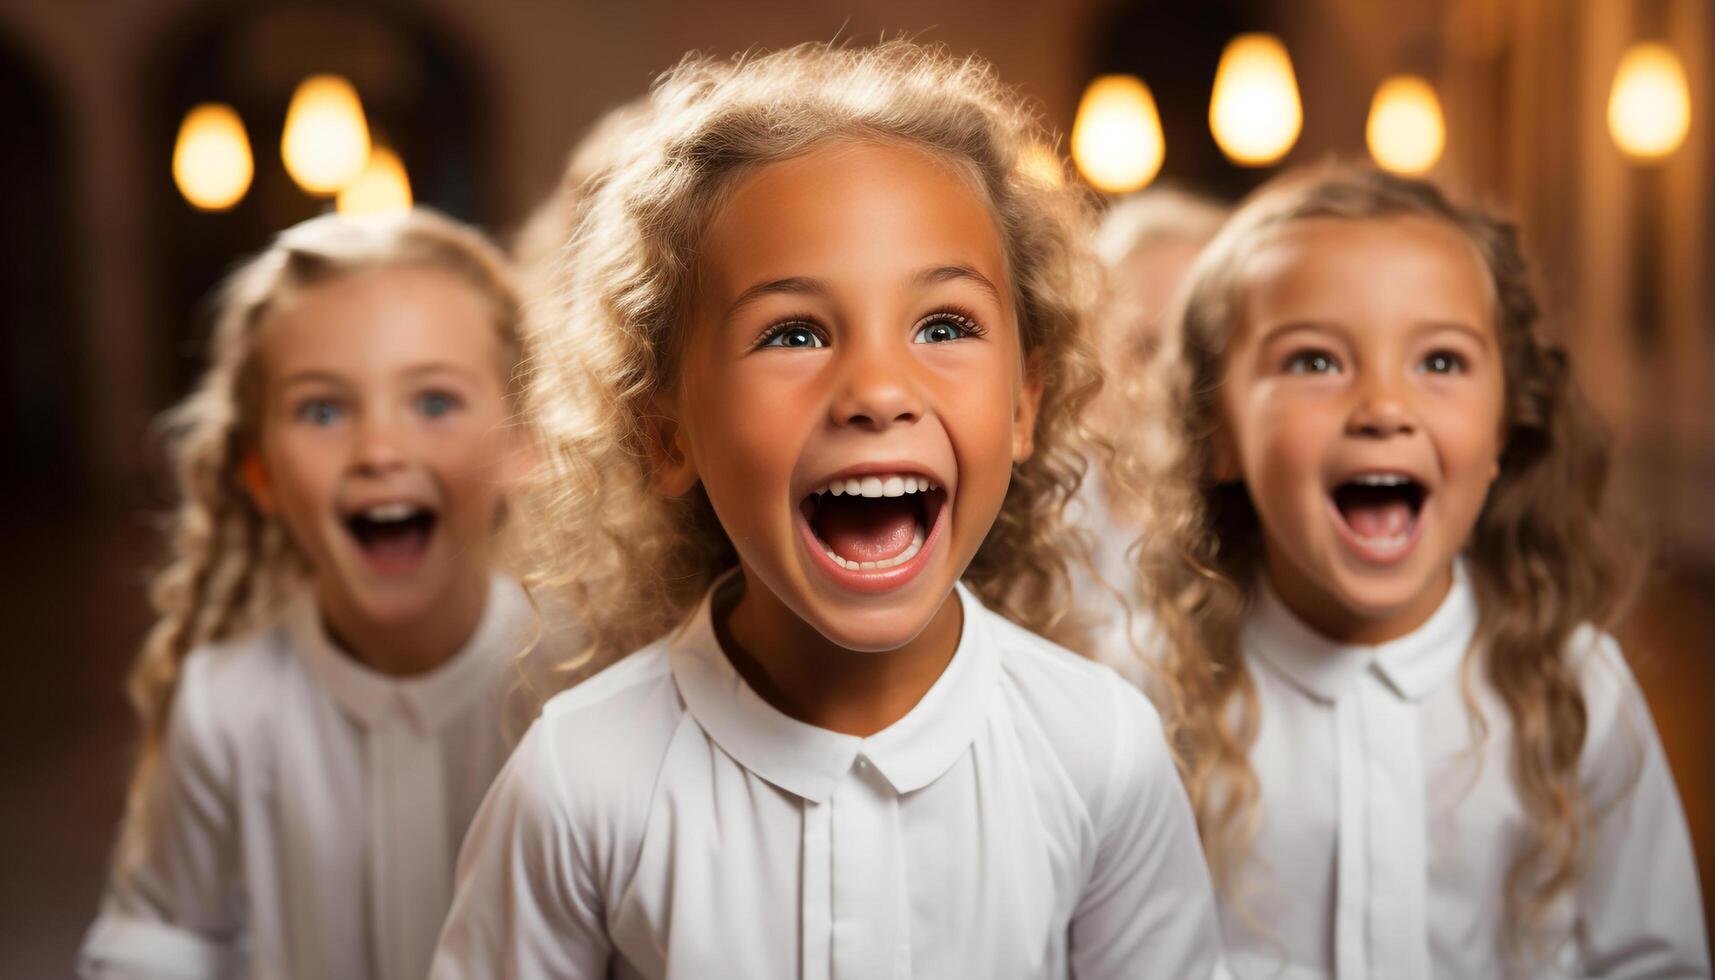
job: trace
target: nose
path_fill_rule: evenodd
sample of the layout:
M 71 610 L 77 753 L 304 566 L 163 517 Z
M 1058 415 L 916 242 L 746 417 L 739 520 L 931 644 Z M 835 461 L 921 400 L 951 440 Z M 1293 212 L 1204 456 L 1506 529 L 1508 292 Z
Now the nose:
M 924 410 L 923 399 L 911 372 L 910 353 L 879 339 L 848 344 L 844 353 L 845 367 L 831 406 L 832 421 L 837 425 L 880 431 L 895 425 L 909 425 L 921 418 Z
M 395 420 L 382 413 L 365 413 L 357 427 L 352 466 L 359 472 L 371 475 L 384 473 L 403 466 L 406 460 L 401 433 Z
M 1377 373 L 1371 375 L 1360 387 L 1356 403 L 1348 419 L 1346 434 L 1366 438 L 1384 438 L 1411 434 L 1416 428 L 1415 420 L 1403 394 L 1403 387 L 1395 376 Z

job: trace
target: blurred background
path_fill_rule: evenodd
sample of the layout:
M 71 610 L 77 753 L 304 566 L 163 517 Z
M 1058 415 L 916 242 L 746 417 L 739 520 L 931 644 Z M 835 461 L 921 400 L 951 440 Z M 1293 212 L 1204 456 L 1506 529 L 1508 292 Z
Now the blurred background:
M 126 780 L 134 727 L 121 681 L 149 620 L 142 582 L 158 557 L 155 523 L 168 498 L 150 424 L 200 370 L 210 291 L 233 262 L 288 225 L 337 205 L 363 208 L 411 198 L 480 224 L 506 241 L 553 186 L 572 143 L 599 114 L 634 96 L 688 49 L 720 55 L 838 37 L 858 42 L 904 33 L 984 56 L 1032 96 L 1079 166 L 1067 174 L 1116 193 L 1154 182 L 1233 199 L 1286 166 L 1337 155 L 1430 174 L 1513 213 L 1525 230 L 1556 334 L 1571 347 L 1584 383 L 1619 438 L 1624 507 L 1648 529 L 1657 556 L 1647 588 L 1620 632 L 1657 717 L 1697 840 L 1705 883 L 1715 871 L 1715 505 L 1715 142 L 1711 142 L 1715 7 L 1706 0 L 1209 0 L 1169 3 L 1146 0 L 848 0 L 844 3 L 521 0 L 416 0 L 412 2 L 0 0 L 0 457 L 8 462 L 0 520 L 0 586 L 13 628 L 0 700 L 1 977 L 64 977 L 97 900 Z

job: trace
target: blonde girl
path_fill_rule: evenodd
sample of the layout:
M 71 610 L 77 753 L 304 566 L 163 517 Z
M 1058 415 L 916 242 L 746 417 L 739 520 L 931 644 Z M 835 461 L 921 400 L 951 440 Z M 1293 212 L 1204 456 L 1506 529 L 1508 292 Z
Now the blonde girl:
M 590 635 L 585 658 L 619 663 L 551 701 L 497 783 L 461 853 L 458 887 L 434 977 L 1206 977 L 1216 944 L 1210 892 L 1187 809 L 1152 708 L 1117 676 L 1038 637 L 1060 623 L 1069 600 L 1061 512 L 1081 469 L 1080 413 L 1095 388 L 1079 198 L 1017 166 L 1038 134 L 1024 109 L 983 64 L 898 41 L 863 50 L 808 46 L 729 63 L 691 57 L 656 83 L 648 117 L 593 188 L 561 269 L 563 309 L 531 323 L 530 404 L 546 434 L 543 547 Z
M 1647 707 L 1606 627 L 1631 588 L 1633 564 L 1603 516 L 1608 442 L 1576 388 L 1565 355 L 1538 333 L 1538 310 L 1513 226 L 1451 202 L 1431 184 L 1358 169 L 1328 168 L 1278 179 L 1243 206 L 1194 267 L 1177 336 L 1178 480 L 1160 484 L 1177 524 L 1150 561 L 1178 707 L 1171 726 L 1217 880 L 1228 963 L 1238 977 L 1708 976 L 1708 954 L 1687 828 Z
M 1102 431 L 1140 446 L 1143 463 L 1159 463 L 1165 449 L 1158 437 L 1161 427 L 1143 422 L 1165 409 L 1149 368 L 1178 290 L 1197 255 L 1219 230 L 1229 209 L 1217 201 L 1175 188 L 1151 188 L 1117 201 L 1104 215 L 1095 237 L 1095 250 L 1108 274 L 1097 343 L 1107 380 L 1092 410 Z M 1133 549 L 1150 521 L 1143 507 L 1147 498 L 1108 489 L 1137 479 L 1097 466 L 1086 476 L 1070 517 L 1089 538 L 1090 569 L 1079 573 L 1074 589 L 1094 637 L 1092 647 L 1129 680 L 1154 691 L 1158 686 L 1151 666 L 1159 662 L 1161 645 L 1139 589 Z
M 530 640 L 531 610 L 518 584 L 494 570 L 503 488 L 526 458 L 510 425 L 509 383 L 518 358 L 516 295 L 502 256 L 477 232 L 429 212 L 375 218 L 322 217 L 295 226 L 232 275 L 222 291 L 209 368 L 193 394 L 168 417 L 181 498 L 170 535 L 171 558 L 151 590 L 160 614 L 130 680 L 145 734 L 112 881 L 79 959 L 85 977 L 422 977 L 449 900 L 454 849 L 506 751 L 500 714 L 509 661 Z

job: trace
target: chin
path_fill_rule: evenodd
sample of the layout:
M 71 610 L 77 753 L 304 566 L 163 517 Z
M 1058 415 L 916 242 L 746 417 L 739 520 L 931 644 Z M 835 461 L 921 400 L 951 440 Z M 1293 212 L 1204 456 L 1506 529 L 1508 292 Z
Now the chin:
M 941 609 L 942 602 L 928 603 L 922 597 L 911 601 L 889 603 L 883 608 L 853 608 L 842 602 L 848 608 L 827 608 L 830 604 L 818 603 L 822 608 L 814 609 L 811 625 L 830 642 L 844 649 L 864 653 L 882 653 L 900 649 L 916 639 Z

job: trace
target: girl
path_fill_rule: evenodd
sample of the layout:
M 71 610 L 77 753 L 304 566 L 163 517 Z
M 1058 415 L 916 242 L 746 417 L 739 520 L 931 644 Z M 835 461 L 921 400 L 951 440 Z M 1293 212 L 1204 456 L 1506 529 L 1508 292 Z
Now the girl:
M 1175 189 L 1151 188 L 1119 201 L 1105 214 L 1094 242 L 1110 281 L 1097 343 L 1108 380 L 1092 410 L 1103 431 L 1117 437 L 1140 429 L 1140 421 L 1170 410 L 1148 370 L 1174 298 L 1196 256 L 1221 227 L 1228 208 L 1208 198 Z M 1142 529 L 1153 521 L 1141 506 L 1149 498 L 1116 493 L 1110 487 L 1128 486 L 1126 475 L 1114 473 L 1111 466 L 1092 469 L 1075 500 L 1070 517 L 1089 538 L 1090 569 L 1078 568 L 1075 589 L 1097 638 L 1094 646 L 1122 676 L 1160 695 L 1152 666 L 1159 663 L 1162 644 L 1142 606 L 1133 550 Z M 1160 445 L 1144 442 L 1141 457 L 1146 464 L 1157 460 L 1165 450 Z M 1144 432 L 1158 432 L 1159 426 L 1143 426 Z
M 1708 976 L 1708 956 L 1687 828 L 1648 710 L 1613 640 L 1602 632 L 1630 587 L 1630 564 L 1601 517 L 1609 450 L 1559 350 L 1539 338 L 1535 305 L 1513 227 L 1451 203 L 1425 182 L 1335 168 L 1279 181 L 1244 206 L 1193 267 L 1180 328 L 1180 473 L 1175 561 L 1154 559 L 1160 624 L 1174 642 L 1167 666 L 1179 706 L 1173 727 L 1217 882 L 1228 963 L 1239 977 Z
M 504 754 L 499 697 L 511 658 L 530 640 L 531 610 L 518 585 L 492 571 L 503 487 L 522 463 L 507 391 L 516 358 L 516 297 L 501 255 L 475 231 L 420 210 L 386 219 L 317 218 L 289 230 L 233 276 L 223 291 L 209 371 L 170 419 L 182 501 L 174 524 L 172 561 L 153 583 L 162 618 L 150 635 L 130 683 L 146 733 L 113 879 L 79 961 L 84 976 L 422 978 L 447 906 L 455 848 Z
M 547 432 L 545 542 L 592 638 L 584 655 L 600 661 L 644 648 L 549 703 L 484 804 L 461 855 L 458 889 L 432 974 L 439 977 L 1192 977 L 1211 973 L 1216 940 L 1212 902 L 1191 819 L 1152 708 L 1117 676 L 1032 634 L 1056 626 L 1067 592 L 1060 509 L 1077 482 L 1078 414 L 1097 383 L 1087 339 L 1079 200 L 1020 171 L 1020 154 L 1036 137 L 1027 113 L 982 64 L 897 41 L 862 51 L 811 45 L 730 64 L 691 58 L 656 83 L 650 115 L 596 185 L 562 267 L 567 307 L 533 326 L 532 404 Z

